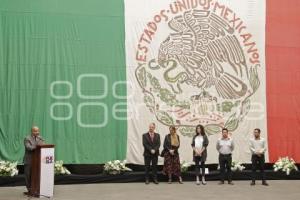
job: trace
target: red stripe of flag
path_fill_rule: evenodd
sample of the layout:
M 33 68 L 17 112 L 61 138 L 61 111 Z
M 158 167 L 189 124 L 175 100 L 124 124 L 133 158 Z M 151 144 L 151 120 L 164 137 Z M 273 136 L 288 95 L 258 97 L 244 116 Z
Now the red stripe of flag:
M 289 156 L 293 158 L 299 163 L 300 161 L 300 0 L 294 0 L 282 1 L 276 0 L 267 0 L 267 6 L 266 41 L 266 67 L 267 89 L 267 109 L 268 131 L 269 154 L 270 162 L 274 162 L 281 156 Z

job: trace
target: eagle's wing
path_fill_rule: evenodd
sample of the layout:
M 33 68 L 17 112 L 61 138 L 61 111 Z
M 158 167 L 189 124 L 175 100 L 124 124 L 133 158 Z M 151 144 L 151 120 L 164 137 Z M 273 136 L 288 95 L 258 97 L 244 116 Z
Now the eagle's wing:
M 242 81 L 243 77 L 247 78 L 248 77 L 246 61 L 242 48 L 238 40 L 234 34 L 232 29 L 226 24 L 222 18 L 218 17 L 213 12 L 210 16 L 210 23 L 211 29 L 215 36 L 215 40 L 210 41 L 208 45 L 207 56 L 204 63 L 209 67 L 213 69 L 214 84 L 217 91 L 222 98 L 234 99 L 242 97 L 247 91 L 247 85 Z M 231 69 L 224 69 L 223 64 L 225 63 L 231 65 Z M 232 73 L 228 72 L 233 69 Z M 235 76 L 231 75 L 235 73 Z
M 161 54 L 168 58 L 176 59 L 180 64 L 188 73 L 192 77 L 189 83 L 204 88 L 215 86 L 216 89 L 219 95 L 224 98 L 238 98 L 244 95 L 247 90 L 247 85 L 242 81 L 242 77 L 249 74 L 243 72 L 243 68 L 247 67 L 244 55 L 238 39 L 235 37 L 233 28 L 229 26 L 227 22 L 210 11 L 196 10 L 190 10 L 181 15 L 174 18 L 169 22 L 169 26 L 175 32 L 170 34 L 167 40 L 161 45 L 160 50 Z M 229 68 L 224 69 L 224 64 L 232 66 L 230 70 Z M 236 73 L 236 76 L 231 75 Z
M 247 90 L 247 85 L 242 80 L 243 75 L 248 76 L 246 68 L 246 62 L 241 45 L 234 34 L 234 30 L 220 17 L 208 11 L 193 10 L 185 13 L 184 18 L 187 25 L 195 37 L 195 43 L 193 51 L 188 55 L 183 54 L 185 58 L 181 64 L 186 66 L 186 68 L 193 68 L 197 78 L 202 83 L 202 79 L 206 79 L 205 87 L 210 87 L 214 85 L 219 95 L 224 98 L 238 98 L 244 95 Z M 232 69 L 224 69 L 223 64 L 230 65 Z M 231 74 L 237 75 L 235 77 Z

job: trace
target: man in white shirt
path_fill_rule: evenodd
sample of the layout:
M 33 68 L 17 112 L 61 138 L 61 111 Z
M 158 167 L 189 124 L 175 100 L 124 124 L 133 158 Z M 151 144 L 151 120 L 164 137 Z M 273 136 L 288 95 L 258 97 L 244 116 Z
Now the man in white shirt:
M 252 165 L 252 180 L 251 185 L 254 186 L 255 184 L 256 170 L 259 166 L 261 172 L 262 184 L 263 185 L 268 186 L 268 183 L 266 182 L 265 171 L 264 173 L 265 158 L 264 154 L 266 151 L 265 139 L 260 136 L 261 131 L 259 128 L 255 128 L 257 129 L 254 129 L 254 138 L 252 139 L 250 139 L 250 150 L 252 154 L 252 159 L 251 157 Z
M 218 150 L 219 154 L 219 160 L 220 170 L 221 180 L 219 184 L 224 184 L 225 176 L 225 169 L 227 169 L 228 184 L 233 185 L 232 178 L 231 163 L 232 165 L 232 152 L 234 149 L 234 145 L 233 141 L 228 135 L 228 129 L 224 128 L 222 130 L 222 137 L 217 141 L 216 148 Z

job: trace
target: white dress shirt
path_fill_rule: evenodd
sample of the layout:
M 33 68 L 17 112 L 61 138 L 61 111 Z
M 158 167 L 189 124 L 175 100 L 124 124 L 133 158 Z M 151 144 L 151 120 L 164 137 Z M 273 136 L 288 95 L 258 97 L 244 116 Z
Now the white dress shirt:
M 254 138 L 250 139 L 250 149 L 252 154 L 256 154 L 256 152 L 265 153 L 266 149 L 265 143 L 265 139 L 263 138 L 257 139 Z
M 228 137 L 229 138 L 222 138 L 218 139 L 216 147 L 219 153 L 222 154 L 231 154 L 234 149 L 234 143 L 232 139 Z

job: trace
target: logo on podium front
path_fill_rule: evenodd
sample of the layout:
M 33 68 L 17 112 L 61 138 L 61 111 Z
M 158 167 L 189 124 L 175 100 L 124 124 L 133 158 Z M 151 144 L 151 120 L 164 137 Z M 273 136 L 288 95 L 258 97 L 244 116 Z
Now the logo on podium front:
M 53 156 L 46 156 L 46 164 L 52 164 L 53 162 Z

